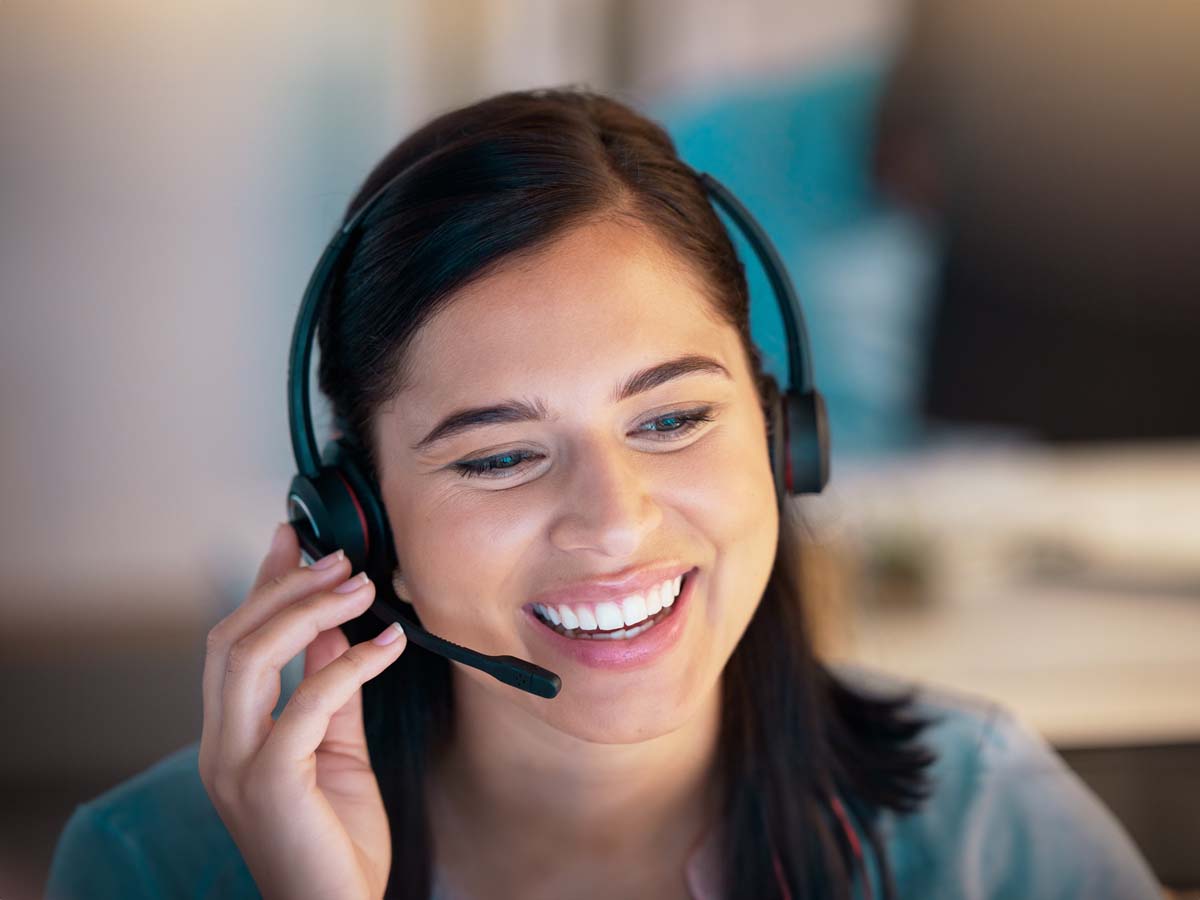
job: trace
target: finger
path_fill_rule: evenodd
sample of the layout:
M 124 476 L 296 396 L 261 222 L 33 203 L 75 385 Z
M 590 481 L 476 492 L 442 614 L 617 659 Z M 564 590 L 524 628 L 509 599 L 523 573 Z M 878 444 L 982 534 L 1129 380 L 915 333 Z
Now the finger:
M 298 562 L 298 545 L 293 527 L 283 522 L 275 534 L 266 557 L 261 565 L 253 588 L 242 605 L 218 623 L 208 634 L 205 663 L 202 679 L 203 727 L 201 746 L 201 760 L 208 760 L 210 752 L 220 739 L 221 721 L 221 700 L 229 647 L 239 638 L 259 627 L 280 609 L 317 591 L 329 588 L 344 580 L 350 565 L 343 555 L 325 568 L 318 569 L 313 566 L 299 567 Z
M 213 750 L 219 740 L 220 724 L 220 691 L 225 663 L 224 636 L 231 636 L 233 629 L 226 617 L 209 631 L 206 641 L 206 653 L 202 679 L 202 697 L 203 719 L 199 756 L 201 772 L 205 771 Z M 260 565 L 249 593 L 253 594 L 265 584 L 291 568 L 289 542 L 296 545 L 296 565 L 298 565 L 298 541 L 289 523 L 281 522 L 276 526 L 266 555 Z
M 217 623 L 209 633 L 208 652 L 205 662 L 204 697 L 216 705 L 220 698 L 229 647 L 241 637 L 258 628 L 280 610 L 308 596 L 346 580 L 351 565 L 341 550 L 308 566 L 293 565 L 290 569 L 276 569 L 281 560 L 294 564 L 298 558 L 291 552 L 276 557 L 277 545 L 273 545 L 259 569 L 258 586 L 252 589 L 241 606 Z M 289 526 L 284 526 L 276 541 L 292 541 L 294 550 L 295 531 Z
M 317 637 L 305 650 L 304 664 L 302 678 L 317 672 L 348 649 L 349 643 L 343 631 L 338 626 L 321 632 Z
M 280 669 L 315 640 L 319 634 L 365 612 L 374 598 L 374 585 L 361 573 L 339 587 L 351 589 L 348 593 L 326 591 L 304 599 L 285 609 L 230 647 L 221 698 L 222 716 L 219 755 L 222 765 L 239 767 L 256 755 L 273 726 L 271 713 L 278 701 L 281 690 Z
M 345 706 L 356 693 L 360 693 L 362 684 L 379 674 L 399 657 L 408 644 L 407 637 L 393 625 L 387 625 L 379 637 L 397 632 L 392 644 L 380 645 L 373 640 L 355 644 L 319 671 L 302 680 L 293 693 L 262 747 L 257 760 L 269 767 L 297 766 L 310 759 L 325 739 L 333 716 Z
M 350 563 L 343 551 L 339 550 L 310 565 L 296 565 L 277 573 L 247 595 L 245 602 L 226 617 L 223 630 L 228 638 L 227 646 L 260 626 L 279 611 L 321 590 L 327 590 L 347 580 L 350 574 Z

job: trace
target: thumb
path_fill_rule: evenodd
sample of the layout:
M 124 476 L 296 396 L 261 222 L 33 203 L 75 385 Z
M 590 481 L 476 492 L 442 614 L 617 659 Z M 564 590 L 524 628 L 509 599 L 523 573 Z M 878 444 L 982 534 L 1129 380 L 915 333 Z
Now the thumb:
M 300 565 L 300 550 L 298 538 L 293 527 L 288 522 L 283 522 L 278 525 L 273 537 L 267 554 L 260 565 L 252 588 L 256 590 L 276 577 L 281 576 Z

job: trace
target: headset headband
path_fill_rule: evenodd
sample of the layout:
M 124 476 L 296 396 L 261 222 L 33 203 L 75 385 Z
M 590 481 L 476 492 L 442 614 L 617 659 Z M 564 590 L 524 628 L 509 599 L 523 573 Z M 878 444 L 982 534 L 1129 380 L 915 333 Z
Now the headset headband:
M 320 471 L 320 455 L 311 417 L 309 379 L 312 352 L 320 305 L 344 249 L 365 218 L 386 193 L 409 173 L 406 168 L 376 191 L 337 233 L 324 251 L 307 286 L 295 324 L 289 359 L 288 392 L 288 416 L 292 446 L 298 472 L 313 478 Z M 807 329 L 801 307 L 792 283 L 776 250 L 765 232 L 749 212 L 725 186 L 708 173 L 698 173 L 697 178 L 747 237 L 770 281 L 782 318 L 787 340 L 788 366 L 788 393 L 806 394 L 813 391 L 813 378 Z

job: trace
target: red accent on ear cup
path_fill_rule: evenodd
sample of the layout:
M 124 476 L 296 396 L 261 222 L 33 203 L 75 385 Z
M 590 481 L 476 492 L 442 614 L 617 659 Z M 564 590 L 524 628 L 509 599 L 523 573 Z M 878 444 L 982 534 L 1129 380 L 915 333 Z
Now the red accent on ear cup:
M 288 492 L 289 516 L 299 531 L 302 548 L 314 559 L 342 548 L 358 569 L 365 558 L 363 544 L 366 536 L 362 528 L 364 516 L 356 494 L 336 467 L 324 465 L 315 479 L 297 473 L 293 479 Z
M 367 455 L 357 442 L 343 435 L 327 441 L 322 453 L 322 471 L 332 472 L 336 477 L 341 512 L 340 527 L 351 532 L 354 545 L 361 550 L 361 557 L 354 557 L 373 579 L 380 572 L 394 568 L 394 552 L 389 524 L 377 482 L 373 476 Z M 331 476 L 326 481 L 335 481 Z
M 353 504 L 358 518 L 363 536 L 364 550 L 364 556 L 369 558 L 370 552 L 370 532 L 362 506 L 351 484 L 338 467 L 331 470 L 342 482 Z

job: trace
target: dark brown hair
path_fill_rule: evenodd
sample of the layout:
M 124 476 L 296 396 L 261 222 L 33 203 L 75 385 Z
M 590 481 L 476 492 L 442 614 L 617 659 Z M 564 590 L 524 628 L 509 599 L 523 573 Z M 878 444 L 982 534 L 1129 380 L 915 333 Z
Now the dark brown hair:
M 658 239 L 701 286 L 715 314 L 738 330 L 764 405 L 777 389 L 750 337 L 748 288 L 742 263 L 694 171 L 680 160 L 667 131 L 621 102 L 581 87 L 503 93 L 437 117 L 400 142 L 372 171 L 346 210 L 346 221 L 395 174 L 408 170 L 366 219 L 326 299 L 319 325 L 319 380 L 340 431 L 360 443 L 372 467 L 377 466 L 376 413 L 407 380 L 405 350 L 423 323 L 460 289 L 519 257 L 539 251 L 570 229 L 601 218 L 619 217 Z M 895 896 L 885 854 L 873 823 L 881 809 L 914 812 L 929 792 L 925 769 L 934 757 L 917 739 L 926 722 L 908 714 L 911 695 L 889 698 L 866 696 L 837 679 L 814 655 L 802 602 L 798 522 L 784 513 L 773 571 L 757 609 L 723 672 L 719 764 L 724 784 L 724 896 L 849 899 L 856 859 L 830 810 L 835 795 L 858 821 L 879 859 L 887 896 Z M 452 739 L 453 707 L 449 662 L 414 646 L 362 690 L 369 752 L 388 812 L 394 850 L 387 897 L 427 898 L 431 889 L 433 849 L 425 798 L 426 762 Z M 351 642 L 366 640 L 379 628 L 372 615 L 342 626 Z

